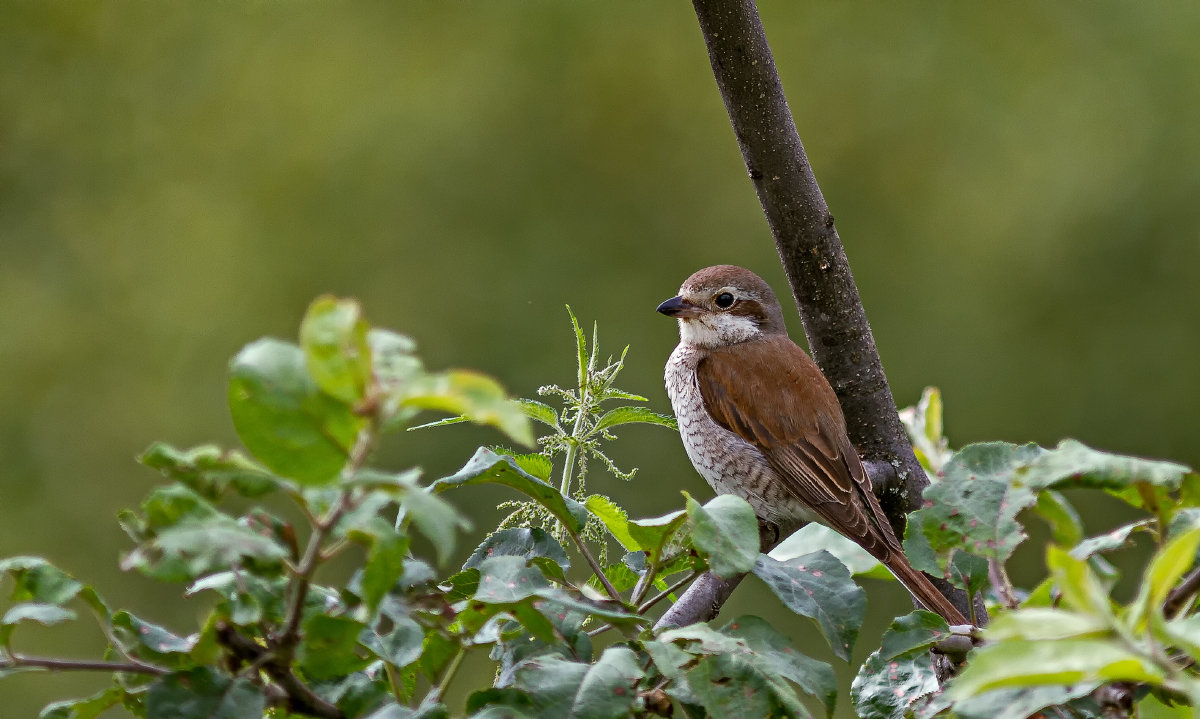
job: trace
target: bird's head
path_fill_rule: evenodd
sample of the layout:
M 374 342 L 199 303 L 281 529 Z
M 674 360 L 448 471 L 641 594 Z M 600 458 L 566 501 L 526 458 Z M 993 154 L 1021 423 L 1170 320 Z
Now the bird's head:
M 746 269 L 731 265 L 719 265 L 700 270 L 687 279 L 680 288 L 678 295 L 660 304 L 656 311 L 678 319 L 681 342 L 707 348 L 723 347 L 773 334 L 786 334 L 781 307 L 769 285 L 756 274 Z

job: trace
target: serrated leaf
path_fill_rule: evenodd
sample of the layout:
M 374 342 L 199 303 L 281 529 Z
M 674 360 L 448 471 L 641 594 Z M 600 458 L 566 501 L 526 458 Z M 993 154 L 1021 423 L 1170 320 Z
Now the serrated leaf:
M 837 656 L 847 661 L 865 616 L 866 598 L 862 589 L 855 584 L 845 566 L 826 551 L 817 552 L 781 562 L 760 554 L 753 568 L 754 574 L 764 581 L 789 609 L 796 613 L 813 619 Z
M 486 483 L 500 484 L 523 492 L 547 509 L 572 532 L 580 532 L 586 523 L 589 512 L 581 504 L 562 495 L 558 489 L 520 469 L 510 458 L 498 454 L 486 448 L 480 448 L 466 465 L 454 475 L 437 480 L 429 487 L 432 492 L 441 492 L 451 488 Z
M 636 423 L 654 424 L 677 430 L 678 426 L 674 417 L 657 413 L 645 407 L 633 406 L 623 406 L 611 410 L 602 415 L 593 428 L 591 433 L 597 433 L 623 424 Z
M 1082 682 L 1132 681 L 1159 684 L 1163 679 L 1162 671 L 1143 657 L 1124 648 L 1117 639 L 1080 638 L 1050 641 L 1011 640 L 985 646 L 977 650 L 961 673 L 947 687 L 947 697 L 952 700 L 962 699 L 995 689 L 1044 685 L 1070 685 Z
M 836 678 L 832 667 L 826 663 L 808 657 L 795 650 L 784 636 L 765 620 L 755 616 L 746 615 L 732 621 L 721 628 L 720 633 L 742 640 L 753 653 L 746 655 L 765 672 L 775 674 L 796 684 L 805 692 L 821 701 L 830 716 L 836 704 L 837 690 Z
M 138 459 L 143 465 L 158 470 L 167 478 L 178 481 L 210 500 L 217 500 L 227 488 L 231 488 L 240 495 L 246 497 L 257 497 L 276 489 L 283 480 L 268 471 L 240 452 L 233 450 L 224 450 L 215 445 L 203 445 L 183 451 L 163 442 L 156 442 L 146 449 Z
M 557 411 L 548 405 L 539 401 L 527 399 L 518 399 L 516 401 L 522 412 L 528 417 L 543 424 L 556 429 L 561 429 L 559 422 L 559 417 Z
M 511 457 L 520 469 L 544 481 L 549 482 L 553 467 L 551 459 L 545 455 L 537 453 L 517 453 L 498 447 L 492 447 L 493 451 L 499 454 Z
M 939 686 L 930 655 L 927 651 L 912 652 L 888 659 L 882 657 L 878 650 L 870 655 L 859 670 L 851 685 L 851 699 L 858 716 L 880 719 L 902 719 L 907 716 L 914 702 L 922 697 L 938 690 Z
M 508 528 L 496 532 L 482 542 L 463 565 L 463 569 L 476 568 L 486 559 L 497 556 L 514 556 L 529 560 L 539 557 L 548 558 L 564 570 L 570 568 L 570 560 L 562 545 L 549 533 L 539 528 Z
M 149 576 L 167 581 L 180 581 L 191 580 L 207 573 L 229 569 L 247 558 L 272 564 L 280 562 L 290 553 L 272 538 L 263 535 L 224 515 L 218 515 L 206 520 L 188 521 L 164 529 L 153 540 L 129 553 L 120 564 L 124 570 L 135 568 Z
M 146 719 L 261 719 L 265 706 L 265 700 L 261 690 L 245 677 L 234 679 L 221 675 L 206 666 L 185 672 L 180 672 L 164 676 L 151 685 L 145 699 Z
M 1122 496 L 1119 492 L 1140 482 L 1169 489 L 1179 489 L 1182 479 L 1192 471 L 1186 466 L 1171 462 L 1146 459 L 1098 451 L 1075 440 L 1066 439 L 1052 450 L 1043 453 L 1021 472 L 1020 482 L 1031 489 L 1060 489 L 1082 487 L 1092 487 L 1108 489 L 1140 506 L 1132 496 Z
M 937 614 L 923 610 L 917 610 L 894 620 L 882 638 L 880 656 L 884 660 L 925 651 L 950 636 L 949 628 L 945 620 Z
M 768 553 L 772 558 L 783 561 L 820 550 L 827 551 L 843 563 L 852 575 L 869 577 L 874 579 L 895 580 L 894 575 L 876 559 L 856 543 L 833 530 L 816 522 L 810 522 L 795 532 Z
M 370 662 L 359 654 L 359 637 L 365 628 L 363 623 L 347 617 L 313 613 L 303 624 L 301 639 L 296 655 L 298 664 L 307 676 L 316 680 L 326 680 L 341 677 L 361 669 Z
M 0 577 L 7 575 L 13 577 L 14 585 L 11 597 L 14 601 L 61 605 L 73 599 L 84 589 L 84 585 L 62 570 L 54 566 L 41 557 L 27 556 L 19 556 L 0 560 Z
M 627 716 L 638 707 L 640 703 L 636 687 L 637 682 L 643 677 L 643 672 L 633 651 L 624 646 L 612 646 L 605 650 L 599 659 L 589 667 L 579 685 L 570 712 L 571 719 L 616 719 Z
M 755 567 L 760 542 L 756 515 L 746 500 L 731 494 L 718 495 L 703 506 L 686 494 L 687 500 L 687 513 L 693 541 L 698 552 L 708 560 L 711 571 L 718 577 L 727 579 L 747 572 Z
M 615 539 L 628 551 L 641 550 L 642 546 L 636 541 L 630 533 L 628 516 L 626 512 L 609 498 L 601 495 L 591 495 L 584 501 L 584 506 L 603 523 Z
M 718 654 L 705 657 L 686 673 L 686 685 L 691 697 L 705 709 L 709 716 L 722 719 L 777 716 L 806 718 L 811 716 L 789 685 L 766 675 L 747 658 L 740 655 Z M 668 686 L 667 693 L 674 695 L 672 687 Z
M 350 405 L 355 405 L 364 399 L 372 377 L 372 360 L 367 338 L 369 326 L 362 316 L 361 306 L 354 300 L 324 295 L 315 299 L 310 305 L 300 326 L 300 345 L 304 352 L 309 373 L 323 392 Z
M 305 355 L 299 346 L 268 337 L 246 345 L 230 363 L 229 404 L 235 428 L 243 443 L 255 457 L 274 472 L 305 484 L 318 485 L 330 484 L 336 481 L 365 419 L 356 415 L 350 405 L 322 392 L 308 372 Z
M 1018 446 L 1005 443 L 985 443 L 967 446 L 954 455 L 943 468 L 941 479 L 925 489 L 923 507 L 910 515 L 909 524 L 920 528 L 937 557 L 940 568 L 945 570 L 951 555 L 962 550 L 1003 563 L 1027 536 L 1017 517 L 1018 512 L 1036 503 L 1036 494 L 1014 486 L 1008 481 L 1012 473 L 1042 454 L 1043 450 L 1033 445 Z

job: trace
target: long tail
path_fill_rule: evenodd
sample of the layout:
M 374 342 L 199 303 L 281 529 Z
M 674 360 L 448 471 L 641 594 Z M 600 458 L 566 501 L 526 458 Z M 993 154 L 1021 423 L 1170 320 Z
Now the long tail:
M 915 569 L 908 563 L 903 554 L 893 553 L 885 565 L 908 590 L 925 608 L 942 616 L 951 626 L 971 623 L 932 583 L 925 575 Z

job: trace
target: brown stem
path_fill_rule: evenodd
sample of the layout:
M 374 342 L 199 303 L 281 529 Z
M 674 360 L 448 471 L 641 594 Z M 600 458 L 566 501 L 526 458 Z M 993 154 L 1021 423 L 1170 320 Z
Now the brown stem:
M 167 669 L 139 662 L 125 662 L 74 660 L 39 657 L 32 657 L 14 654 L 6 660 L 0 662 L 0 669 L 23 667 L 33 667 L 45 669 L 52 671 L 92 671 L 157 675 L 161 676 L 170 673 Z
M 1163 607 L 1164 614 L 1169 618 L 1174 617 L 1200 590 L 1200 567 L 1197 567 L 1176 587 L 1169 593 Z
M 845 253 L 831 215 L 801 144 L 754 0 L 692 0 L 715 77 L 748 172 L 766 216 L 781 261 L 790 282 L 813 357 L 837 392 L 847 423 L 848 434 L 865 460 L 877 466 L 893 466 L 900 481 L 880 482 L 880 501 L 898 535 L 902 537 L 906 514 L 918 508 L 928 479 L 916 458 L 902 426 Z M 661 619 L 689 623 L 713 615 L 736 585 L 702 576 Z M 967 615 L 967 597 L 936 577 L 938 587 Z
M 276 652 L 239 633 L 235 628 L 226 624 L 217 626 L 216 634 L 218 642 L 227 648 L 231 656 L 237 660 L 259 668 L 271 679 L 278 691 L 268 692 L 291 712 L 327 719 L 346 719 L 345 714 L 334 705 L 318 695 L 295 675 L 290 666 L 290 660 L 286 661 Z

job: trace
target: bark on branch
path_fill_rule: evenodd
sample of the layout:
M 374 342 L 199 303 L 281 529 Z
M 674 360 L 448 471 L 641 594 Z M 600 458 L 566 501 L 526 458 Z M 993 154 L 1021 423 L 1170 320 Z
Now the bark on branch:
M 901 537 L 906 513 L 920 506 L 921 492 L 929 484 L 904 432 L 843 247 L 796 130 L 754 0 L 692 0 L 715 77 L 752 182 L 759 197 L 796 302 L 812 355 L 836 390 L 846 418 L 849 435 L 870 468 L 895 468 L 892 479 L 874 476 L 884 510 Z M 700 620 L 707 608 L 720 607 L 736 585 L 702 576 L 664 619 L 678 625 Z M 938 585 L 966 612 L 965 597 L 942 582 Z

